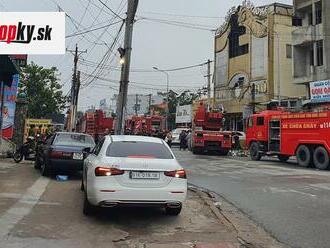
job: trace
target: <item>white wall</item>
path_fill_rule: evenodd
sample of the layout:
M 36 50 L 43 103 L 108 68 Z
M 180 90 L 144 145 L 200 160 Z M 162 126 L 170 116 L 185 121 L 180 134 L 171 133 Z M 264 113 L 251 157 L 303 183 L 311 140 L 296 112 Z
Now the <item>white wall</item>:
M 267 69 L 268 51 L 268 37 L 260 38 L 259 38 L 252 36 L 251 49 L 252 62 L 251 65 L 252 66 L 251 71 L 252 79 L 261 78 L 259 77 L 266 78 L 267 78 L 267 74 L 268 68 Z
M 224 85 L 227 83 L 228 77 L 228 46 L 226 46 L 226 47 L 223 51 L 216 53 L 216 62 L 215 71 L 216 79 L 215 77 L 216 86 Z

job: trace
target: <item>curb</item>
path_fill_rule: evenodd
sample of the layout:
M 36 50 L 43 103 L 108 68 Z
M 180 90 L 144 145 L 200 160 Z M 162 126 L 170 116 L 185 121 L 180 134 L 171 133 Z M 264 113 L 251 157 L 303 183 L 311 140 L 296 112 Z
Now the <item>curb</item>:
M 7 154 L 5 153 L 0 153 L 0 159 L 6 159 L 7 158 Z
M 228 228 L 232 230 L 237 233 L 237 239 L 239 243 L 241 248 L 286 248 L 287 246 L 279 241 L 273 236 L 269 233 L 261 226 L 255 223 L 249 216 L 245 214 L 240 210 L 236 208 L 233 204 L 225 200 L 222 196 L 212 192 L 208 190 L 194 185 L 190 185 L 189 189 L 197 194 L 205 203 L 219 220 L 222 223 Z

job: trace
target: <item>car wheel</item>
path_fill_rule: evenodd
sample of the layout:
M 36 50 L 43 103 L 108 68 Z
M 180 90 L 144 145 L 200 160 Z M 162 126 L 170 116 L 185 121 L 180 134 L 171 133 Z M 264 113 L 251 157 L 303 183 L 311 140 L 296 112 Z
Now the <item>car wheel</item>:
M 329 155 L 327 151 L 324 147 L 320 146 L 316 148 L 313 155 L 313 161 L 316 168 L 320 170 L 326 170 L 329 166 Z
M 93 205 L 92 206 L 88 200 L 87 196 L 87 192 L 85 190 L 84 197 L 83 210 L 83 214 L 87 216 L 88 216 L 92 215 L 95 211 L 95 207 Z
M 291 156 L 283 155 L 279 154 L 278 157 L 278 159 L 282 162 L 287 162 L 290 157 Z
M 260 150 L 259 143 L 257 142 L 252 142 L 252 144 L 250 146 L 250 155 L 251 159 L 255 161 L 259 161 L 261 159 L 262 155 L 260 154 Z
M 298 164 L 303 167 L 309 167 L 311 164 L 311 152 L 309 148 L 305 145 L 300 145 L 297 150 L 296 152 L 296 156 Z
M 166 215 L 175 216 L 179 215 L 182 209 L 182 206 L 178 207 L 174 207 L 176 208 L 170 207 L 166 207 L 165 210 L 166 211 Z
M 14 163 L 20 163 L 23 159 L 23 154 L 21 152 L 17 151 L 15 153 L 14 151 L 13 157 L 14 161 L 16 162 Z

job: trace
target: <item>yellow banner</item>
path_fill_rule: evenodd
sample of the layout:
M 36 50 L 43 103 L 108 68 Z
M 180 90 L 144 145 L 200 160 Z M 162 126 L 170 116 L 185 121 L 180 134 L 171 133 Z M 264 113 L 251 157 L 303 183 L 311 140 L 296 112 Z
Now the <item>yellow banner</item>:
M 27 125 L 50 125 L 52 124 L 52 120 L 50 119 L 27 119 L 26 122 Z

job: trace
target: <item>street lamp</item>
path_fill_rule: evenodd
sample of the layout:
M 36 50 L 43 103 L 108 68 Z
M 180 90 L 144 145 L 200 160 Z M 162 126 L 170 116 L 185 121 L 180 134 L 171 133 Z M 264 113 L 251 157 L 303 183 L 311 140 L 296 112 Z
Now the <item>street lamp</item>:
M 166 101 L 167 106 L 166 113 L 166 119 L 165 126 L 166 130 L 168 129 L 168 125 L 169 109 L 169 73 L 156 67 L 153 67 L 153 69 L 157 71 L 165 74 L 166 76 L 166 82 L 167 92 L 166 96 L 167 94 Z

